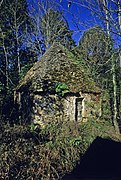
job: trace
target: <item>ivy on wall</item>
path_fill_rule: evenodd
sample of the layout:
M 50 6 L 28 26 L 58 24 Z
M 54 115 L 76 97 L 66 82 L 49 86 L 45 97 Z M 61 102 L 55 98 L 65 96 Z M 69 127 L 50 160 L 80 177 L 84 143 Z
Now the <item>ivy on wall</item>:
M 56 85 L 55 90 L 58 95 L 63 96 L 65 95 L 65 93 L 69 92 L 69 88 L 68 87 L 65 83 L 59 83 L 57 84 Z

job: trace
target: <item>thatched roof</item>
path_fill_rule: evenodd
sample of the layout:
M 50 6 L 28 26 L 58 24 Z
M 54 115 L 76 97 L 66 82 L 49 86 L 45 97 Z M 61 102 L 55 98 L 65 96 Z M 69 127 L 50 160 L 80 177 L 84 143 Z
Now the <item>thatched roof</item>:
M 99 93 L 100 89 L 97 87 L 95 83 L 89 76 L 85 71 L 84 68 L 79 65 L 78 64 L 74 57 L 72 53 L 71 53 L 64 47 L 58 43 L 54 43 L 46 52 L 39 61 L 35 63 L 33 67 L 28 71 L 26 75 L 17 87 L 16 90 L 19 91 L 23 91 L 23 89 L 29 88 L 29 90 L 34 91 L 40 91 L 38 90 L 44 91 L 43 86 L 43 82 L 47 81 L 51 84 L 52 83 L 62 83 L 66 84 L 69 89 L 70 92 L 75 92 L 73 93 L 80 92 L 88 92 Z

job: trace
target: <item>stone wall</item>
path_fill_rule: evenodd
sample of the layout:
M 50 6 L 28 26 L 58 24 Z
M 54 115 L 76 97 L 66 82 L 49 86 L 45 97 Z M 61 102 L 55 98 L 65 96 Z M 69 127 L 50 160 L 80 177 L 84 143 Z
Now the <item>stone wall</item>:
M 81 93 L 77 96 L 68 94 L 67 96 L 61 97 L 56 94 L 50 94 L 42 92 L 43 93 L 36 93 L 30 94 L 29 92 L 25 92 L 21 94 L 20 98 L 18 95 L 19 103 L 19 109 L 21 112 L 21 116 L 24 121 L 29 122 L 34 122 L 35 124 L 39 124 L 42 126 L 49 122 L 50 124 L 54 121 L 87 121 L 88 118 L 92 116 L 99 117 L 101 114 L 101 101 L 100 94 L 86 93 Z
M 33 122 L 41 125 L 42 124 L 46 124 L 46 122 L 61 121 L 75 121 L 76 119 L 76 98 L 77 98 L 76 96 L 72 96 L 60 97 L 57 95 L 34 95 L 33 104 L 33 112 L 32 119 L 35 121 Z
M 84 106 L 83 117 L 86 118 L 87 118 L 91 116 L 100 117 L 101 115 L 101 94 L 87 93 L 83 93 L 82 96 L 84 97 L 84 101 L 83 104 L 84 102 Z
M 63 119 L 64 112 L 63 111 L 63 103 L 62 99 L 61 99 L 56 95 L 48 95 L 50 94 L 41 95 L 35 94 L 33 97 L 33 111 L 32 118 L 35 124 L 36 123 L 42 125 L 47 123 L 48 122 L 52 123 L 54 121 L 58 121 Z
M 65 97 L 60 97 L 57 95 L 34 95 L 33 104 L 33 114 L 32 118 L 34 121 L 34 123 L 45 124 L 47 123 L 45 122 L 61 121 L 87 121 L 88 118 L 92 116 L 93 117 L 99 117 L 101 114 L 101 106 L 100 95 L 96 94 L 86 93 L 84 93 L 80 95 L 82 96 L 73 96 L 69 95 Z
M 75 108 L 76 98 L 76 96 L 67 96 L 64 100 L 64 116 L 65 120 L 71 121 L 75 121 L 75 114 L 76 108 L 75 110 L 76 106 Z

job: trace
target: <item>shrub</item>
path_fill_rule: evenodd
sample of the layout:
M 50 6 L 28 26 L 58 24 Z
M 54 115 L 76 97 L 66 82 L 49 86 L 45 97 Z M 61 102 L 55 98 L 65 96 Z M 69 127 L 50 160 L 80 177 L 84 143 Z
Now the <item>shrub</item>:
M 108 137 L 110 129 L 112 133 L 112 128 L 110 123 L 103 120 L 99 121 L 91 119 L 86 122 L 80 124 L 76 122 L 64 122 L 54 123 L 48 124 L 45 129 L 41 129 L 36 126 L 35 127 L 31 126 L 18 126 L 10 127 L 9 125 L 5 126 L 0 126 L 1 133 L 0 138 L 0 175 L 1 179 L 8 179 L 12 180 L 17 179 L 21 180 L 25 179 L 29 180 L 30 179 L 38 180 L 39 179 L 43 180 L 60 179 L 67 173 L 71 172 L 79 161 L 82 154 L 84 154 L 87 149 L 92 142 L 97 136 Z
M 81 137 L 79 134 L 79 126 L 75 123 L 53 123 L 52 125 L 48 125 L 45 129 L 41 129 L 37 128 L 33 131 L 29 126 L 27 127 L 19 126 L 2 128 L 1 140 L 0 157 L 1 164 L 0 165 L 0 173 L 1 179 L 29 179 L 55 179 L 59 179 L 66 173 L 71 171 L 79 160 L 81 151 L 80 147 L 81 143 Z

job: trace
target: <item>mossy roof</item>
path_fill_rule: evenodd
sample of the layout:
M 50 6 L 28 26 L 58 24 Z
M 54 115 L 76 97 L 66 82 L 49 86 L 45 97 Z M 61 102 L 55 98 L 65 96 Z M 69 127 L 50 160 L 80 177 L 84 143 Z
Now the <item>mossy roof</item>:
M 16 89 L 18 91 L 23 91 L 24 88 L 28 88 L 32 91 L 36 91 L 42 88 L 42 82 L 46 81 L 47 80 L 49 82 L 66 84 L 69 90 L 69 92 L 75 92 L 73 93 L 80 92 L 85 92 L 100 93 L 101 91 L 100 89 L 92 79 L 83 67 L 77 63 L 76 59 L 75 59 L 73 54 L 60 44 L 58 43 L 54 43 L 45 53 L 41 58 L 40 60 L 36 62 L 33 66 L 27 73 L 25 77 L 20 82 Z

